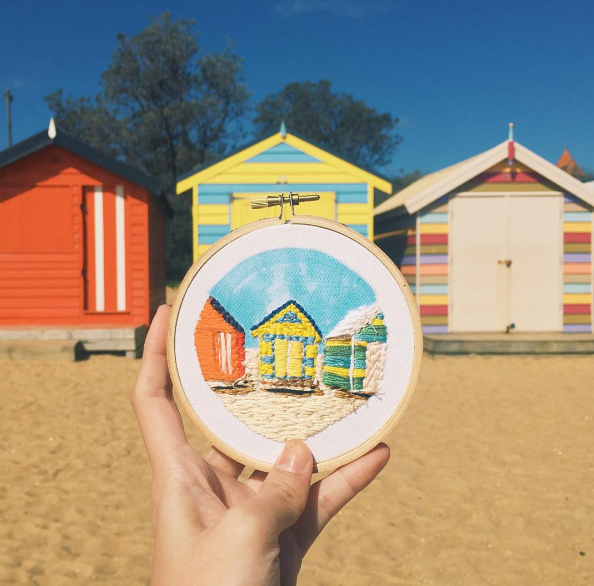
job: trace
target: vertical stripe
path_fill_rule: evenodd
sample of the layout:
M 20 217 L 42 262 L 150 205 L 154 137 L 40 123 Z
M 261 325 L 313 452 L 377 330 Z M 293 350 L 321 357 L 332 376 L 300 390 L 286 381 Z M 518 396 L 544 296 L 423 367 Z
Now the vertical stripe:
M 420 301 L 419 297 L 420 293 L 420 258 L 421 242 L 420 225 L 420 221 L 419 214 L 417 214 L 416 219 L 415 227 L 416 233 L 415 235 L 416 239 L 416 251 L 415 268 L 416 266 L 415 275 L 416 296 L 417 307 L 420 307 Z
M 126 278 L 125 237 L 125 197 L 123 185 L 116 185 L 116 262 L 117 284 L 117 311 L 126 311 Z
M 232 372 L 232 359 L 231 355 L 232 345 L 232 338 L 231 340 L 232 334 L 230 333 L 226 333 L 226 352 L 227 368 L 227 372 L 230 373 Z
M 103 206 L 103 190 L 102 186 L 94 186 L 94 221 L 95 243 L 95 290 L 96 311 L 104 311 L 105 307 L 105 287 L 104 280 L 105 276 L 104 257 L 104 229 Z

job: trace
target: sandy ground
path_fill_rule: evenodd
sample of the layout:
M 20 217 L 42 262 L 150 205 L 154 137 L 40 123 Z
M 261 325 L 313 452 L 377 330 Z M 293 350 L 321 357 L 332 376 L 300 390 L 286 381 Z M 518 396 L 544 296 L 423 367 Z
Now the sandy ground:
M 299 585 L 393 585 L 574 585 L 591 583 L 594 578 L 594 403 L 592 399 L 593 357 L 513 358 L 487 357 L 425 358 L 419 389 L 404 417 L 389 438 L 393 459 L 377 481 L 354 501 L 329 526 L 306 558 Z M 0 362 L 0 585 L 148 584 L 152 543 L 149 502 L 149 468 L 128 398 L 140 364 L 126 358 L 99 356 L 78 364 Z M 207 447 L 196 431 L 189 429 L 191 440 L 202 453 Z

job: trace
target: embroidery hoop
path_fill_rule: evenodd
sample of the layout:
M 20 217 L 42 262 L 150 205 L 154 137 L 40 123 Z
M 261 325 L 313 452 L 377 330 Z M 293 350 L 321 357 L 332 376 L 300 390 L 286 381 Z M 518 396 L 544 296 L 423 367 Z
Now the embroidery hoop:
M 268 472 L 274 463 L 254 458 L 239 451 L 226 443 L 204 423 L 192 405 L 183 387 L 179 372 L 176 351 L 176 329 L 180 311 L 187 292 L 195 277 L 208 261 L 229 244 L 246 235 L 265 228 L 280 226 L 287 224 L 313 226 L 334 232 L 346 237 L 363 247 L 379 260 L 397 284 L 404 297 L 411 320 L 414 344 L 411 370 L 404 394 L 387 421 L 374 433 L 356 447 L 338 456 L 315 462 L 314 471 L 319 473 L 333 470 L 353 460 L 366 453 L 380 442 L 392 429 L 401 418 L 411 399 L 419 379 L 423 350 L 423 344 L 421 323 L 415 299 L 405 279 L 386 254 L 360 234 L 339 223 L 315 216 L 301 215 L 294 215 L 288 220 L 282 219 L 282 215 L 277 219 L 263 219 L 238 228 L 211 246 L 189 270 L 180 285 L 176 299 L 172 307 L 167 336 L 167 356 L 175 400 L 181 405 L 192 422 L 206 437 L 211 444 L 230 457 L 249 467 Z

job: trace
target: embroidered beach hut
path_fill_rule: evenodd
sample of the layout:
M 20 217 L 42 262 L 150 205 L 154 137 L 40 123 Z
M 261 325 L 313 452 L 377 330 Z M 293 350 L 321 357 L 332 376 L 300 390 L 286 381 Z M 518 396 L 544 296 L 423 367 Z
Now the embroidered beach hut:
M 278 209 L 251 210 L 250 199 L 258 195 L 277 195 L 285 191 L 319 193 L 320 201 L 300 204 L 297 210 L 299 214 L 310 214 L 338 221 L 373 240 L 373 212 L 375 200 L 392 194 L 391 183 L 377 174 L 355 165 L 286 131 L 283 123 L 279 133 L 244 148 L 220 161 L 180 177 L 177 184 L 177 194 L 192 192 L 193 251 L 195 260 L 207 250 L 209 246 L 234 229 L 259 219 L 278 216 Z
M 245 334 L 243 328 L 219 302 L 214 297 L 210 297 L 201 312 L 195 331 L 195 345 L 202 373 L 206 380 L 219 381 L 234 381 L 242 377 L 246 373 L 243 363 L 245 359 Z
M 80 340 L 87 351 L 124 351 L 132 355 L 140 351 L 146 329 L 159 305 L 165 302 L 165 249 L 164 220 L 169 208 L 161 197 L 155 180 L 141 171 L 110 157 L 56 129 L 52 120 L 49 129 L 0 152 L 0 281 L 2 288 L 0 299 L 0 328 L 0 339 L 8 340 L 11 336 L 31 339 Z
M 322 339 L 321 333 L 314 321 L 296 301 L 290 300 L 272 312 L 250 330 L 253 337 L 259 337 L 259 372 L 265 387 L 309 392 L 317 386 L 315 379 L 315 367 L 318 350 L 318 344 Z
M 341 322 L 326 336 L 323 360 L 323 375 L 322 382 L 329 387 L 349 392 L 364 394 L 373 394 L 377 392 L 379 382 L 383 372 L 386 352 L 387 334 L 383 313 L 377 304 L 368 306 L 349 311 Z
M 488 332 L 547 332 L 592 333 L 592 237 L 594 194 L 588 186 L 515 141 L 511 131 L 509 140 L 485 152 L 419 179 L 376 208 L 376 242 L 399 266 L 418 301 L 424 332 L 430 334 Z

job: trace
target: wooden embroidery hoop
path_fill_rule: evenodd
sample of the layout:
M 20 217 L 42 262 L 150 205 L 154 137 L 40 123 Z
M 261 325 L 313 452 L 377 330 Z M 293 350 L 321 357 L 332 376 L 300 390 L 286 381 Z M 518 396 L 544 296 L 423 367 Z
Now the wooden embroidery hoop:
M 167 335 L 167 358 L 175 400 L 181 405 L 192 422 L 206 437 L 211 444 L 230 457 L 247 466 L 259 470 L 268 471 L 272 468 L 272 464 L 249 457 L 228 445 L 206 425 L 202 421 L 192 406 L 183 388 L 178 371 L 175 349 L 175 333 L 179 312 L 188 288 L 197 274 L 207 261 L 232 242 L 251 232 L 269 227 L 279 226 L 287 223 L 314 226 L 333 231 L 349 238 L 365 248 L 379 260 L 394 278 L 403 294 L 411 317 L 414 339 L 413 362 L 409 380 L 403 398 L 386 423 L 376 432 L 356 448 L 344 453 L 337 457 L 314 463 L 314 472 L 318 473 L 330 471 L 348 463 L 365 454 L 379 443 L 392 429 L 401 418 L 412 397 L 419 378 L 423 352 L 422 328 L 416 302 L 408 284 L 400 272 L 386 254 L 363 236 L 339 223 L 315 216 L 295 215 L 290 220 L 276 219 L 267 219 L 259 220 L 234 230 L 209 248 L 189 270 L 179 287 L 176 299 L 172 306 Z

